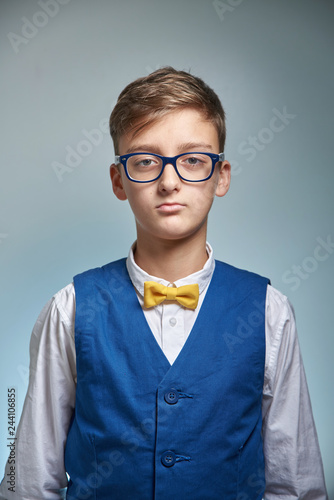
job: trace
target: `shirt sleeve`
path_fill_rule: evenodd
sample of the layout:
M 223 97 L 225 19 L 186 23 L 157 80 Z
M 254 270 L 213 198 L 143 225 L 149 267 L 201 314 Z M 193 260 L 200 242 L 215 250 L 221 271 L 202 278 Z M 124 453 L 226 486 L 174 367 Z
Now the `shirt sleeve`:
M 266 485 L 265 500 L 326 500 L 327 496 L 322 462 L 314 420 L 297 334 L 294 312 L 287 298 L 272 287 L 268 286 L 266 309 L 266 364 L 263 397 L 263 438 L 264 448 Z
M 65 498 L 67 481 L 64 463 L 64 449 L 69 426 L 75 403 L 76 369 L 74 338 L 75 297 L 73 285 L 68 285 L 51 299 L 42 310 L 33 329 L 30 344 L 30 355 L 29 384 L 16 437 L 16 465 L 15 492 L 9 491 L 6 476 L 9 466 L 7 461 L 4 479 L 0 486 L 0 500 L 57 500 Z

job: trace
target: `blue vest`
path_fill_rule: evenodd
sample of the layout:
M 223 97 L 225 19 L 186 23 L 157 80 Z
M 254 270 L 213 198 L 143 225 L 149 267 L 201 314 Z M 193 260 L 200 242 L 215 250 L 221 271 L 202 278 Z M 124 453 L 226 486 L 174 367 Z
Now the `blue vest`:
M 200 500 L 250 500 L 261 499 L 265 489 L 263 449 L 261 432 L 262 420 L 261 409 L 265 355 L 265 304 L 267 279 L 217 261 L 211 282 L 194 326 L 180 354 L 171 367 L 149 328 L 126 269 L 125 258 L 74 277 L 76 300 L 75 339 L 77 362 L 77 383 L 75 411 L 69 430 L 65 454 L 65 465 L 70 477 L 67 500 L 171 500 L 185 499 Z

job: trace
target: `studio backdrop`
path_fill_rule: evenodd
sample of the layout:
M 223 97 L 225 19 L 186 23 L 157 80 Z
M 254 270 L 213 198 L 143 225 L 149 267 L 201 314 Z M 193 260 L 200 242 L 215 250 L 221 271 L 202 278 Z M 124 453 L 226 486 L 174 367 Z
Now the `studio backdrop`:
M 217 199 L 212 208 L 208 237 L 216 258 L 269 277 L 274 286 L 289 297 L 295 309 L 299 336 L 323 458 L 329 494 L 334 494 L 333 369 L 333 298 L 334 242 L 333 208 L 333 28 L 334 4 L 329 0 L 96 0 L 2 0 L 0 5 L 1 105 L 0 260 L 0 336 L 0 468 L 2 473 L 8 453 L 8 424 L 7 389 L 16 388 L 16 423 L 20 415 L 28 382 L 30 334 L 39 312 L 52 295 L 70 282 L 75 274 L 125 256 L 135 238 L 135 225 L 127 202 L 118 201 L 112 192 L 108 171 L 114 154 L 108 131 L 108 119 L 118 95 L 127 83 L 160 67 L 170 65 L 202 77 L 219 95 L 227 113 L 227 134 L 226 157 L 232 164 L 232 186 L 226 197 Z

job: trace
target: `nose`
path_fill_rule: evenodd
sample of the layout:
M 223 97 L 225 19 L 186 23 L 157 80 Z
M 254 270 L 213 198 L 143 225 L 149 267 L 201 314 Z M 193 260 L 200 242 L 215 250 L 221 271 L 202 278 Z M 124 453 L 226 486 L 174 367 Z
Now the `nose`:
M 170 192 L 174 191 L 179 189 L 181 180 L 178 175 L 173 165 L 169 163 L 165 165 L 164 171 L 159 179 L 159 188 L 161 191 Z

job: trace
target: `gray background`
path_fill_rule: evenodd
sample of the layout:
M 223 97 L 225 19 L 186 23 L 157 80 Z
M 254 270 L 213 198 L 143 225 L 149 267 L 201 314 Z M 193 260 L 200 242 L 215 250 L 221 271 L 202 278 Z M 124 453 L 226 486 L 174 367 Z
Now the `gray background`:
M 200 0 L 97 0 L 54 0 L 48 14 L 36 0 L 2 0 L 0 6 L 1 50 L 1 140 L 0 229 L 1 288 L 0 455 L 1 471 L 6 461 L 7 413 L 6 401 L 7 387 L 16 386 L 19 398 L 17 412 L 21 411 L 27 385 L 30 332 L 42 306 L 59 289 L 71 281 L 74 274 L 126 255 L 136 235 L 129 206 L 113 197 L 107 169 L 113 158 L 112 142 L 105 131 L 91 135 L 94 145 L 85 136 L 102 126 L 123 87 L 132 80 L 168 63 L 202 77 L 217 91 L 226 109 L 228 132 L 226 154 L 233 164 L 232 188 L 225 198 L 216 200 L 212 209 L 208 239 L 214 248 L 216 258 L 270 277 L 273 285 L 289 297 L 296 311 L 299 335 L 330 494 L 334 492 L 333 421 L 333 276 L 334 258 L 332 245 L 318 252 L 319 239 L 333 241 L 333 79 L 333 3 L 325 0 L 227 0 L 223 2 Z M 284 122 L 273 122 L 273 117 L 284 110 L 289 116 Z

